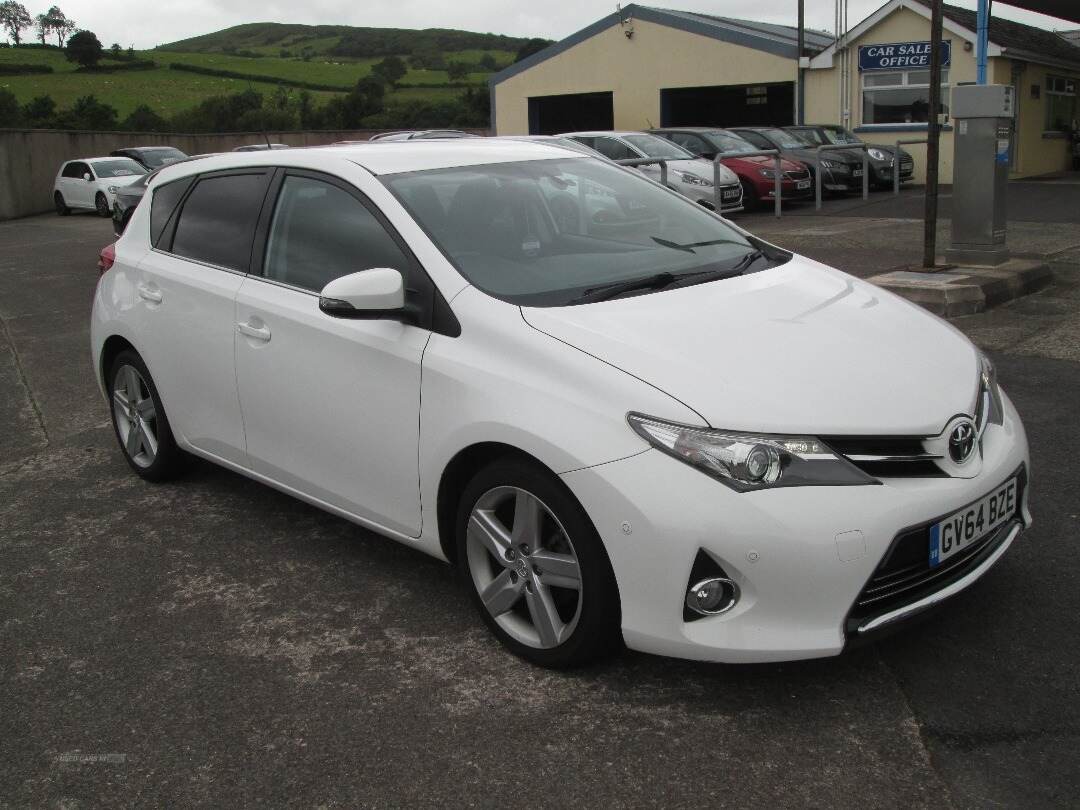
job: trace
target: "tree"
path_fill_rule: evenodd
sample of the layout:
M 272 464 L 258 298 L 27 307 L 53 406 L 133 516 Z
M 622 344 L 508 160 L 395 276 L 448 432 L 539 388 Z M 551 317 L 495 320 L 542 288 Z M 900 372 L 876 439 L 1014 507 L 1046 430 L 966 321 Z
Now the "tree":
M 37 37 L 42 45 L 46 45 L 46 38 L 51 30 L 51 23 L 46 13 L 42 13 L 34 16 L 34 26 Z
M 44 13 L 36 18 L 40 36 L 44 45 L 45 35 L 51 32 L 57 36 L 57 47 L 63 47 L 65 40 L 76 28 L 75 22 L 68 19 L 58 6 L 52 6 Z
M 57 117 L 58 126 L 62 128 L 90 130 L 117 130 L 117 112 L 113 107 L 97 100 L 95 96 L 89 95 L 77 99 L 71 109 L 62 111 Z
M 129 114 L 122 124 L 122 129 L 134 132 L 157 132 L 166 131 L 168 127 L 166 120 L 147 105 L 141 103 Z
M 515 62 L 519 62 L 546 48 L 546 47 L 552 43 L 548 40 L 538 38 L 534 38 L 526 41 L 519 49 L 516 55 Z
M 479 62 L 479 66 L 486 71 L 495 71 L 497 68 L 497 64 L 494 56 L 490 53 L 484 53 Z
M 122 48 L 119 43 L 115 42 L 109 47 L 110 56 L 117 61 L 122 59 Z
M 388 56 L 372 67 L 371 74 L 378 80 L 388 85 L 393 86 L 407 74 L 407 68 L 403 60 L 397 56 Z
M 22 110 L 15 95 L 8 90 L 0 88 L 0 121 L 4 121 L 6 126 L 17 126 L 21 123 L 22 115 Z
M 75 33 L 69 39 L 65 51 L 65 55 L 68 61 L 75 62 L 86 68 L 95 67 L 104 55 L 103 47 L 94 32 L 83 30 Z
M 22 108 L 23 119 L 26 125 L 33 128 L 50 128 L 55 126 L 56 103 L 49 95 L 41 95 L 33 98 Z
M 21 42 L 21 31 L 33 25 L 33 19 L 24 6 L 14 0 L 5 0 L 0 3 L 0 27 L 6 30 L 14 45 L 18 46 Z
M 451 81 L 459 81 L 465 79 L 469 73 L 469 66 L 461 62 L 452 62 L 447 64 L 447 69 L 448 76 Z

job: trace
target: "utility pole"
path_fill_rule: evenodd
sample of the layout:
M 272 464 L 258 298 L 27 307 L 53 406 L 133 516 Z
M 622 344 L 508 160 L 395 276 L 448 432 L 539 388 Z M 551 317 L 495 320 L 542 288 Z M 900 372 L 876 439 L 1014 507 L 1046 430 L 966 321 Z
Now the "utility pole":
M 939 116 L 941 105 L 941 42 L 943 30 L 942 0 L 931 0 L 931 26 L 930 75 L 928 128 L 926 191 L 925 195 L 923 268 L 930 269 L 936 265 L 936 246 L 938 203 L 938 178 L 940 133 Z
M 798 79 L 797 98 L 797 116 L 796 123 L 801 125 L 805 123 L 805 89 L 804 85 L 805 73 L 802 62 L 805 51 L 805 37 L 804 0 L 798 0 L 798 31 L 797 54 L 797 75 Z

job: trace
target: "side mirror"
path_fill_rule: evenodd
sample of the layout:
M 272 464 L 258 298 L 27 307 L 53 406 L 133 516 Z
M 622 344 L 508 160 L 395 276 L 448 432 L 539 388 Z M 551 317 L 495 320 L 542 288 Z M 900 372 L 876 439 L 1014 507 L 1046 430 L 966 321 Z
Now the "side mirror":
M 84 180 L 89 182 L 93 180 L 92 174 L 88 173 L 84 173 L 83 178 Z
M 390 268 L 372 268 L 340 277 L 328 283 L 320 293 L 319 307 L 322 312 L 335 317 L 362 319 L 374 319 L 391 314 L 403 315 L 405 308 L 405 295 L 404 280 L 400 271 Z

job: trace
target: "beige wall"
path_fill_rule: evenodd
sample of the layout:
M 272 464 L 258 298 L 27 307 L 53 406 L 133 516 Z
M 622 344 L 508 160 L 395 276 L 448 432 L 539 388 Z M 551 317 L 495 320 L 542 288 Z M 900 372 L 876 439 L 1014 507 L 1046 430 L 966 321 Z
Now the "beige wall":
M 1067 164 L 1068 143 L 1060 137 L 1044 138 L 1045 106 L 1045 79 L 1047 74 L 1077 77 L 1076 73 L 1064 72 L 1029 63 L 1018 63 L 1022 71 L 1018 84 L 1018 142 L 1013 177 L 1032 176 L 1062 170 Z M 908 9 L 899 9 L 852 43 L 851 90 L 849 99 L 850 127 L 862 126 L 861 85 L 857 64 L 858 46 L 891 42 L 924 41 L 929 40 L 929 20 Z M 839 70 L 834 64 L 833 68 L 808 70 L 806 89 L 806 121 L 811 122 L 834 123 L 841 121 L 838 80 Z M 963 36 L 945 30 L 944 39 L 952 41 L 952 55 L 949 76 L 950 89 L 960 82 L 974 82 L 978 73 L 974 48 L 966 51 Z M 954 148 L 952 131 L 942 131 L 939 169 L 941 182 L 948 183 L 952 180 Z M 1000 57 L 989 59 L 988 77 L 993 83 L 1010 84 L 1014 61 Z M 885 130 L 878 132 L 859 132 L 864 140 L 888 144 L 900 139 L 925 138 L 925 132 L 898 132 Z M 925 144 L 903 147 L 914 155 L 916 162 L 916 182 L 925 182 Z M 1031 84 L 1039 84 L 1042 89 L 1038 101 L 1031 98 Z
M 63 162 L 74 159 L 108 155 L 111 150 L 135 146 L 172 145 L 190 155 L 231 150 L 235 146 L 266 141 L 262 133 L 192 134 L 144 134 L 109 132 L 80 132 L 45 130 L 0 130 L 0 220 L 26 216 L 51 210 L 55 176 Z M 269 140 L 294 146 L 309 146 L 329 144 L 341 140 L 365 140 L 377 130 L 269 133 Z M 473 130 L 479 134 L 488 134 L 482 130 Z
M 640 20 L 634 20 L 634 36 L 628 39 L 618 24 L 495 86 L 495 132 L 500 135 L 528 133 L 528 98 L 570 93 L 613 92 L 614 126 L 618 129 L 637 129 L 660 125 L 660 88 L 748 84 L 793 81 L 795 77 L 794 60 Z

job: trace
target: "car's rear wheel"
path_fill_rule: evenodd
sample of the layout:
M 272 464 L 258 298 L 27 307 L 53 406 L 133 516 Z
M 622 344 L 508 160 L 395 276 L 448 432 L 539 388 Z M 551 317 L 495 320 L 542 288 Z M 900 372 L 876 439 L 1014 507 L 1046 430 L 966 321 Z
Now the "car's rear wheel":
M 467 485 L 459 506 L 456 525 L 459 563 L 465 580 L 484 621 L 505 646 L 523 658 L 543 666 L 560 668 L 580 665 L 612 653 L 621 643 L 619 597 L 614 575 L 603 544 L 582 507 L 560 481 L 540 466 L 516 459 L 498 460 L 479 472 Z
M 159 395 L 147 367 L 135 351 L 126 350 L 119 353 L 112 363 L 108 376 L 108 389 L 114 431 L 125 458 L 133 470 L 143 478 L 152 481 L 162 481 L 173 477 L 182 470 L 185 459 L 183 452 L 176 444 Z
M 110 217 L 111 213 L 107 197 L 102 192 L 98 192 L 95 198 L 95 207 L 98 214 L 103 217 Z
M 58 191 L 54 193 L 54 201 L 55 209 L 58 215 L 63 216 L 70 215 L 71 211 L 67 205 L 61 193 Z

